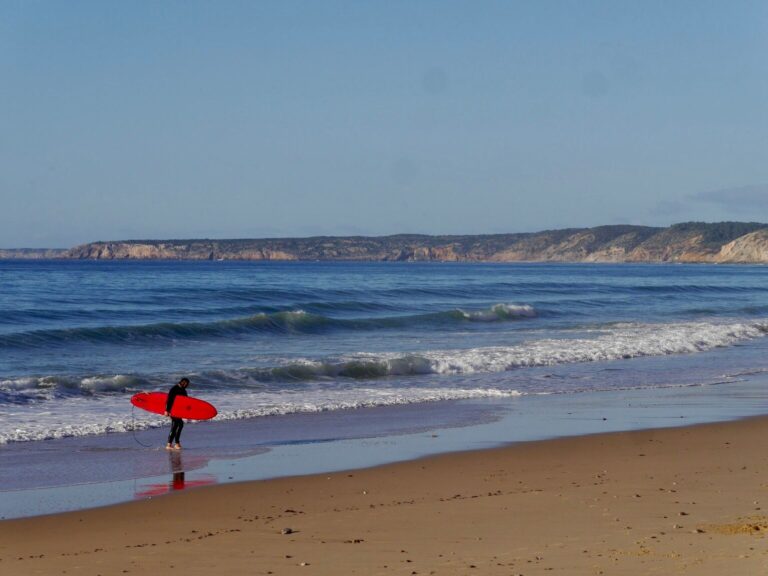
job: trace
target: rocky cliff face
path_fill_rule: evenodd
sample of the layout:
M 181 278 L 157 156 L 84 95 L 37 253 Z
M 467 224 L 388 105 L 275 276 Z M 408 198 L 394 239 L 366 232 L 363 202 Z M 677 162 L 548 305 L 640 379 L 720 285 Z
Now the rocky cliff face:
M 216 260 L 221 259 L 244 260 L 296 260 L 293 254 L 279 250 L 273 250 L 265 247 L 245 248 L 228 248 L 215 241 L 158 242 L 125 241 L 127 242 L 98 242 L 75 247 L 68 252 L 68 257 L 78 259 L 135 259 L 142 260 L 146 259 L 183 260 Z
M 763 229 L 740 237 L 724 245 L 716 257 L 716 261 L 722 263 L 768 263 L 768 229 Z
M 96 242 L 71 249 L 66 257 L 85 259 L 176 259 L 199 260 L 350 260 L 373 261 L 471 261 L 504 262 L 526 261 L 569 262 L 741 262 L 768 263 L 768 224 L 723 222 L 716 224 L 694 223 L 677 224 L 668 228 L 633 226 L 606 226 L 593 228 L 546 231 L 538 233 L 459 236 L 400 235 L 381 237 L 328 237 L 242 240 L 195 240 Z

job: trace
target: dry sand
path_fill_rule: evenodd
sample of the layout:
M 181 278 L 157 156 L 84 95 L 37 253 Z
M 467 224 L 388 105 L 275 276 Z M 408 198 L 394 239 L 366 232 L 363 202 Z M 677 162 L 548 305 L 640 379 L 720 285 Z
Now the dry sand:
M 435 574 L 444 575 L 633 574 L 758 575 L 768 571 L 768 456 L 768 417 L 731 423 L 593 436 L 520 444 L 499 449 L 446 455 L 365 470 L 204 488 L 144 501 L 67 514 L 0 522 L 0 574 L 237 574 L 314 575 Z

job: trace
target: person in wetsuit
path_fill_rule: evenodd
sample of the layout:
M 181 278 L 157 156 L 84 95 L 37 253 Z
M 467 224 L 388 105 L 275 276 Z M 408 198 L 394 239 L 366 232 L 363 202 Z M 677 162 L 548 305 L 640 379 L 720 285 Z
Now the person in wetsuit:
M 188 378 L 182 378 L 177 384 L 172 387 L 169 391 L 166 405 L 165 416 L 171 417 L 172 423 L 171 429 L 168 438 L 166 449 L 174 449 L 181 450 L 180 436 L 184 423 L 182 418 L 175 418 L 170 415 L 174 402 L 177 396 L 187 396 L 186 388 L 190 382 Z

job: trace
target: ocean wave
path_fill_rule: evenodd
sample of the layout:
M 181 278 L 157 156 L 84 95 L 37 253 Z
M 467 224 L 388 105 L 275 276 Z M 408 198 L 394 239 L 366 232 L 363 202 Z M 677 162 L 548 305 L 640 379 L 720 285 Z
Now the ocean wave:
M 125 307 L 83 308 L 66 307 L 60 308 L 0 308 L 0 325 L 9 327 L 59 325 L 64 322 L 85 327 L 102 325 L 106 323 L 124 323 L 155 319 L 159 316 L 175 321 L 185 321 L 191 319 L 233 317 L 248 317 L 260 314 L 275 314 L 285 310 L 286 306 L 269 305 L 264 303 L 244 305 L 213 305 L 209 302 L 204 306 L 195 306 L 186 301 L 182 307 L 177 301 L 165 306 L 155 301 L 150 305 L 145 303 L 141 306 L 135 305 Z M 402 304 L 359 300 L 346 300 L 325 302 L 316 300 L 296 301 L 290 308 L 317 314 L 333 314 L 402 312 L 406 309 Z M 125 302 L 121 301 L 121 305 L 125 306 Z
M 765 336 L 768 332 L 768 322 L 723 323 L 697 322 L 658 324 L 619 323 L 574 333 L 578 337 L 529 340 L 516 345 L 446 350 L 431 350 L 415 353 L 362 353 L 317 359 L 289 359 L 278 365 L 193 372 L 189 374 L 198 389 L 217 391 L 254 390 L 284 393 L 306 389 L 306 383 L 329 381 L 333 387 L 347 382 L 353 388 L 368 380 L 436 375 L 460 375 L 501 372 L 526 368 L 590 362 L 615 361 L 640 357 L 691 354 L 729 346 Z M 126 374 L 122 375 L 48 376 L 0 380 L 0 404 L 23 404 L 70 396 L 102 396 L 146 389 L 166 387 L 176 376 L 164 374 Z
M 294 380 L 309 380 L 323 378 L 369 379 L 396 376 L 410 376 L 432 374 L 448 375 L 498 372 L 530 367 L 627 359 L 648 356 L 662 356 L 703 352 L 719 347 L 731 346 L 740 342 L 765 336 L 768 331 L 768 322 L 722 324 L 703 322 L 648 324 L 621 323 L 589 331 L 595 337 L 530 340 L 513 346 L 431 351 L 409 354 L 359 354 L 334 360 L 307 360 L 269 369 L 252 369 L 250 375 L 255 381 Z
M 311 390 L 288 393 L 265 392 L 228 394 L 209 399 L 215 402 L 219 411 L 216 420 L 232 420 L 267 416 L 334 411 L 456 400 L 491 398 L 513 398 L 521 395 L 519 391 L 493 388 L 372 388 Z M 86 406 L 81 399 L 71 400 L 55 412 L 36 412 L 34 419 L 23 413 L 6 415 L 0 430 L 0 445 L 12 442 L 33 441 L 131 431 L 162 427 L 168 424 L 166 419 L 138 411 L 128 410 L 125 397 L 119 397 L 108 404 L 100 403 L 96 406 Z
M 459 310 L 465 318 L 469 320 L 486 322 L 490 321 L 505 320 L 523 318 L 532 318 L 536 316 L 536 312 L 532 306 L 524 305 L 496 304 L 488 310 L 474 311 L 466 312 L 460 309 Z
M 437 374 L 465 374 L 479 372 L 496 372 L 528 367 L 628 359 L 642 357 L 687 354 L 706 351 L 721 347 L 731 346 L 743 341 L 764 337 L 768 331 L 768 322 L 722 324 L 705 322 L 662 324 L 638 324 L 628 323 L 594 331 L 596 338 L 550 339 L 537 340 L 510 347 L 494 347 L 455 351 L 430 352 L 424 355 Z
M 12 404 L 21 405 L 74 396 L 92 397 L 112 393 L 121 393 L 132 390 L 138 390 L 166 383 L 168 379 L 146 376 L 116 374 L 118 375 L 96 375 L 78 376 L 64 375 L 28 376 L 12 379 L 0 379 L 0 407 L 4 404 Z
M 684 322 L 662 324 L 618 323 L 578 333 L 579 337 L 529 340 L 512 346 L 449 350 L 430 350 L 415 354 L 373 353 L 321 359 L 287 360 L 280 366 L 211 371 L 189 374 L 199 395 L 217 404 L 221 419 L 251 418 L 270 415 L 317 412 L 477 398 L 508 398 L 526 394 L 571 393 L 591 389 L 589 384 L 563 387 L 518 381 L 511 390 L 499 384 L 473 385 L 474 374 L 509 371 L 523 368 L 585 362 L 616 361 L 639 357 L 698 353 L 763 337 L 768 333 L 768 321 L 732 323 Z M 127 402 L 128 396 L 138 390 L 166 389 L 172 378 L 169 374 L 130 374 L 102 375 L 95 374 L 79 376 L 41 376 L 0 380 L 0 443 L 130 431 L 135 422 L 137 429 L 161 426 L 166 422 L 161 418 L 137 412 L 131 416 Z M 467 378 L 451 379 L 451 375 L 471 375 Z M 601 380 L 597 385 L 605 389 L 605 382 Z M 731 379 L 742 373 L 726 375 Z
M 28 331 L 0 335 L 0 348 L 31 348 L 57 346 L 80 342 L 93 343 L 144 343 L 153 341 L 224 337 L 250 333 L 297 334 L 325 333 L 334 330 L 370 330 L 443 325 L 466 321 L 505 321 L 536 317 L 536 312 L 530 305 L 495 304 L 487 310 L 467 311 L 460 309 L 424 314 L 353 319 L 336 318 L 307 312 L 302 309 L 269 313 L 259 313 L 245 317 L 207 322 L 195 322 L 177 323 L 169 322 L 139 325 L 85 327 Z

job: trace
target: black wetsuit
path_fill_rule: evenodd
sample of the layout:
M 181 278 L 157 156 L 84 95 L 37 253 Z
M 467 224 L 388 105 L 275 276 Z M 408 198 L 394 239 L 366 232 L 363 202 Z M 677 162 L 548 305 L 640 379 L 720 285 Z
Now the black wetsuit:
M 168 439 L 168 444 L 176 443 L 180 443 L 180 436 L 184 423 L 182 418 L 172 418 L 172 424 Z M 166 410 L 170 415 L 176 395 L 187 396 L 185 388 L 176 383 L 169 391 L 166 406 Z

